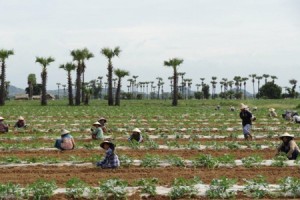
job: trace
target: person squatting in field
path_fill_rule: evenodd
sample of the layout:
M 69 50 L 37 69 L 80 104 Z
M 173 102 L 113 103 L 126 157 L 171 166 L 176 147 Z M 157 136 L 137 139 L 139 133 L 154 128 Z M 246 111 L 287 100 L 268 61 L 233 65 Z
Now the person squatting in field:
M 61 139 L 57 139 L 54 146 L 58 149 L 63 150 L 71 150 L 75 148 L 75 142 L 72 136 L 71 136 L 69 131 L 65 129 L 64 128 L 61 132 Z
M 19 120 L 15 123 L 14 128 L 26 128 L 27 126 L 25 120 L 21 115 L 18 119 Z
M 271 117 L 277 117 L 277 114 L 274 108 L 270 108 L 269 111 L 269 112 L 268 116 Z
M 128 141 L 133 141 L 133 140 L 139 143 L 143 142 L 143 137 L 142 137 L 140 129 L 136 128 L 134 129 L 133 129 L 132 133 L 128 139 Z
M 282 114 L 282 116 L 285 120 L 289 121 L 293 120 L 293 116 L 298 115 L 298 113 L 294 111 L 292 111 L 286 110 L 284 114 Z
M 4 123 L 4 119 L 1 115 L 0 117 L 0 133 L 4 133 L 8 132 L 8 128 L 10 126 Z
M 249 107 L 243 104 L 241 104 L 240 113 L 240 117 L 242 120 L 243 133 L 244 135 L 245 140 L 252 140 L 251 130 L 252 122 L 252 117 L 253 117 L 251 112 L 249 112 L 248 108 Z
M 93 127 L 94 125 L 95 129 L 93 128 L 91 128 L 91 133 L 92 139 L 96 140 L 99 139 L 101 140 L 105 138 L 104 137 L 103 131 L 101 127 L 101 125 L 98 121 L 94 123 L 93 122 Z
M 115 145 L 110 141 L 103 141 L 99 146 L 105 150 L 106 150 L 105 157 L 102 161 L 97 162 L 96 165 L 97 167 L 101 167 L 103 169 L 114 169 L 120 166 L 120 162 L 118 157 L 115 153 Z
M 294 136 L 289 134 L 290 133 L 285 133 L 281 135 L 280 138 L 283 141 L 277 149 L 277 154 L 275 155 L 279 155 L 282 152 L 287 154 L 287 158 L 290 160 L 296 160 L 298 156 L 300 151 L 299 148 L 294 140 Z
M 105 125 L 107 121 L 104 117 L 100 117 L 98 121 L 101 125 L 101 130 L 102 128 L 103 133 L 107 133 L 107 130 Z

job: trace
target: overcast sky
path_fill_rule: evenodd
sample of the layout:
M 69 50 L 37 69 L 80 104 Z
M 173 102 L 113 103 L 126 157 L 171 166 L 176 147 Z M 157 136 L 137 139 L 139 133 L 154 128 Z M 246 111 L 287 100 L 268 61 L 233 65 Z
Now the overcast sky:
M 186 72 L 186 78 L 192 78 L 194 90 L 195 84 L 200 83 L 200 76 L 210 82 L 212 76 L 217 76 L 219 82 L 221 78 L 232 79 L 236 75 L 244 77 L 254 73 L 258 75 L 266 74 L 275 75 L 280 79 L 276 82 L 282 86 L 289 86 L 288 80 L 294 78 L 300 82 L 300 1 L 295 0 L 130 0 L 21 0 L 0 0 L 0 49 L 14 49 L 15 55 L 10 57 L 7 62 L 7 79 L 11 84 L 21 88 L 27 87 L 27 77 L 29 73 L 35 73 L 40 83 L 41 66 L 34 61 L 36 56 L 46 57 L 51 56 L 55 58 L 55 62 L 48 67 L 48 90 L 57 88 L 56 83 L 66 84 L 66 74 L 62 69 L 58 69 L 59 65 L 71 61 L 70 50 L 87 47 L 96 56 L 87 62 L 86 80 L 90 80 L 107 74 L 107 59 L 100 54 L 100 48 L 120 46 L 122 51 L 119 57 L 113 59 L 114 67 L 129 70 L 131 75 L 138 75 L 138 81 L 154 81 L 159 75 L 169 85 L 168 77 L 172 75 L 172 69 L 163 66 L 163 61 L 175 57 L 184 58 L 184 63 L 179 67 L 179 71 Z M 127 81 L 122 86 L 126 90 Z

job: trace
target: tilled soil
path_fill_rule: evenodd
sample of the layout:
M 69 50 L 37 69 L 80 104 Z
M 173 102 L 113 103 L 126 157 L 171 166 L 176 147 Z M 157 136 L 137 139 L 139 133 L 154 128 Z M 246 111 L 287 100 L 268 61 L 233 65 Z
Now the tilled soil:
M 41 178 L 48 180 L 55 180 L 59 187 L 64 187 L 66 182 L 66 181 L 73 177 L 77 177 L 91 185 L 96 186 L 98 185 L 99 180 L 118 178 L 126 180 L 130 183 L 132 183 L 138 179 L 143 178 L 150 178 L 155 177 L 159 179 L 159 185 L 166 185 L 170 186 L 175 177 L 193 178 L 195 176 L 199 176 L 204 183 L 209 184 L 213 178 L 220 178 L 224 176 L 228 178 L 233 178 L 237 180 L 239 184 L 244 184 L 243 179 L 251 179 L 258 175 L 263 175 L 269 183 L 277 184 L 279 179 L 289 176 L 300 178 L 300 169 L 297 167 L 271 167 L 249 168 L 239 167 L 225 168 L 225 167 L 213 169 L 203 168 L 179 168 L 175 167 L 157 168 L 152 168 L 134 167 L 104 170 L 94 167 L 84 167 L 66 166 L 62 167 L 54 166 L 36 166 L 32 167 L 18 167 L 0 168 L 0 182 L 8 182 L 17 183 L 24 185 L 31 183 Z

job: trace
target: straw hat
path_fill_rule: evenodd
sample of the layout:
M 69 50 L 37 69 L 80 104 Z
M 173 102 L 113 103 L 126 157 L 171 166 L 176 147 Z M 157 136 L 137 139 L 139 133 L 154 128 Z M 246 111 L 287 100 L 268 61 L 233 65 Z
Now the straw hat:
M 101 126 L 101 125 L 98 121 L 94 123 L 93 124 L 93 125 L 97 125 Z
M 247 109 L 248 107 L 248 106 L 242 103 L 241 104 L 241 108 L 239 109 Z
M 24 119 L 21 115 L 18 119 L 19 120 L 24 121 Z
M 0 120 L 4 120 L 5 119 L 1 116 L 0 115 Z
M 61 134 L 62 135 L 64 135 L 69 133 L 71 132 L 65 129 L 62 129 Z
M 104 148 L 104 144 L 107 144 L 111 147 L 109 148 L 113 148 L 116 146 L 110 141 L 107 140 L 103 141 L 100 145 L 101 148 Z
M 99 117 L 101 118 L 97 121 L 99 121 L 103 120 L 105 124 L 107 121 L 104 117 Z
M 270 108 L 269 111 L 270 112 L 274 112 L 276 110 L 274 108 Z
M 295 136 L 290 134 L 286 132 L 279 137 L 281 140 L 283 137 L 287 137 L 294 138 L 294 137 Z
M 135 129 L 134 128 L 132 132 L 136 132 L 141 133 L 140 129 L 136 128 Z

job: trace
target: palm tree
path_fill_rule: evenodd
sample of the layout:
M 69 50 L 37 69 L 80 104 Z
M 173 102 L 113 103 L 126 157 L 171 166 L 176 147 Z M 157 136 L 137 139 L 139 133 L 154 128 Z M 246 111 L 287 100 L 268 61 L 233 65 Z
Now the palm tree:
M 236 76 L 232 79 L 236 82 L 234 83 L 236 87 L 236 92 L 237 94 L 240 90 L 240 86 L 241 78 L 240 76 Z
M 296 96 L 296 91 L 295 91 L 297 83 L 297 80 L 293 79 L 289 80 L 289 82 L 292 86 L 293 85 L 291 92 L 292 98 L 295 98 Z
M 67 63 L 63 65 L 59 65 L 61 66 L 58 68 L 65 69 L 63 70 L 67 71 L 67 75 L 68 89 L 68 93 L 69 105 L 72 106 L 74 105 L 73 99 L 73 95 L 72 82 L 71 71 L 75 70 L 76 68 L 76 66 L 72 63 Z
M 138 89 L 137 84 L 137 80 L 136 79 L 140 76 L 134 75 L 133 76 L 133 89 L 134 93 L 133 94 L 135 93 L 134 97 L 135 95 L 135 98 L 137 98 L 137 91 Z
M 256 76 L 256 78 L 258 82 L 258 91 L 257 89 L 258 93 L 258 97 L 259 95 L 260 83 L 260 79 L 261 81 L 263 77 L 261 76 Z
M 230 99 L 232 99 L 232 93 L 233 93 L 232 89 L 234 81 L 231 80 L 227 82 L 230 88 Z
M 215 97 L 215 91 L 217 82 L 216 81 L 217 77 L 214 77 L 213 75 L 211 83 L 212 85 L 212 99 L 216 98 Z
M 178 102 L 178 95 L 177 80 L 178 76 L 177 71 L 177 67 L 182 64 L 184 60 L 182 59 L 176 58 L 172 58 L 174 59 L 169 59 L 168 61 L 164 61 L 164 66 L 171 67 L 173 68 L 173 79 L 174 77 L 173 84 L 173 91 L 174 89 L 173 95 L 173 99 L 172 104 L 173 106 L 177 106 Z
M 81 76 L 83 69 L 82 71 L 83 66 L 83 62 L 85 57 L 83 50 L 77 49 L 71 51 L 71 56 L 73 57 L 73 61 L 75 61 L 77 62 L 76 73 L 76 90 L 75 101 L 75 105 L 80 105 L 81 101 L 81 93 L 82 87 L 81 80 Z
M 267 82 L 267 78 L 271 77 L 269 76 L 271 75 L 265 74 L 261 75 L 265 78 L 265 85 Z
M 254 99 L 256 95 L 255 94 L 255 85 L 254 87 L 255 82 L 256 74 L 250 74 L 249 77 L 252 78 L 253 90 L 253 97 Z
M 89 59 L 94 57 L 94 54 L 90 52 L 87 48 L 84 48 L 82 51 L 84 57 L 82 61 L 82 73 L 81 71 L 82 77 L 82 86 L 83 86 L 85 82 L 85 78 L 84 80 L 85 77 L 84 75 L 85 75 L 86 66 L 84 60 L 89 60 Z M 84 95 L 85 90 L 82 90 L 82 101 L 84 101 L 85 97 L 85 93 Z
M 245 77 L 240 80 L 243 82 L 244 88 L 244 99 L 246 99 L 246 82 L 248 79 L 249 78 Z
M 14 51 L 13 50 L 9 50 L 1 49 L 0 52 L 1 71 L 0 80 L 1 78 L 0 93 L 0 106 L 1 106 L 5 105 L 6 91 L 5 87 L 6 71 L 6 58 L 7 60 L 9 56 L 14 55 Z
M 36 57 L 36 61 L 34 62 L 40 63 L 42 66 L 41 78 L 42 80 L 42 88 L 41 105 L 43 106 L 47 105 L 47 93 L 46 89 L 47 79 L 47 67 L 50 63 L 55 61 L 54 58 L 50 57 L 46 58 L 42 57 Z
M 160 77 L 155 78 L 158 80 L 157 86 L 158 88 L 157 99 L 161 98 L 160 97 L 160 91 L 161 83 L 163 79 Z
M 118 77 L 118 81 L 116 93 L 115 100 L 115 106 L 120 106 L 120 99 L 121 83 L 121 79 L 126 76 L 129 76 L 129 71 L 119 69 L 115 69 L 117 70 L 114 70 L 114 74 Z
M 103 48 L 101 51 L 101 54 L 105 56 L 108 60 L 108 68 L 107 66 L 108 72 L 108 104 L 109 106 L 113 106 L 114 105 L 113 94 L 112 86 L 113 86 L 112 80 L 113 72 L 113 68 L 112 61 L 111 61 L 114 56 L 119 56 L 119 55 L 121 51 L 119 47 L 115 47 L 114 49 L 107 48 Z
M 63 100 L 65 98 L 66 86 L 66 84 L 62 84 L 63 90 Z
M 199 87 L 202 85 L 200 84 L 196 84 L 197 90 L 198 93 L 199 91 Z
M 61 83 L 56 83 L 56 84 L 58 87 L 58 92 L 57 96 L 58 94 L 58 100 L 60 95 L 59 94 L 59 90 Z
M 275 79 L 278 79 L 277 76 L 270 76 L 272 80 L 273 83 L 275 83 Z
M 30 100 L 32 99 L 33 93 L 33 86 L 36 85 L 36 78 L 35 74 L 29 74 L 27 80 L 29 91 L 29 95 L 28 95 Z

